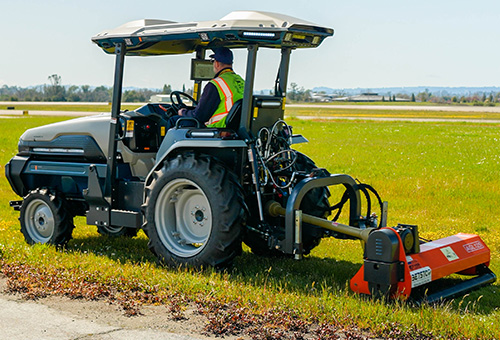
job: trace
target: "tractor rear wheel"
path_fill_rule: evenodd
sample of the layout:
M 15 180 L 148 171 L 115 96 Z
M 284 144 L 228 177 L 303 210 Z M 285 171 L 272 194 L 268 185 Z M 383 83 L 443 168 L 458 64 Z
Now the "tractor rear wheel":
M 172 266 L 182 265 L 199 268 L 204 266 L 227 267 L 241 251 L 241 233 L 245 212 L 241 188 L 234 175 L 210 156 L 196 156 L 192 154 L 182 154 L 164 164 L 162 168 L 154 172 L 152 181 L 146 188 L 145 214 L 146 218 L 145 232 L 150 239 L 149 247 L 158 257 L 162 263 Z
M 54 193 L 47 189 L 37 189 L 32 191 L 25 197 L 20 210 L 20 218 L 21 230 L 28 244 L 50 244 L 58 246 L 64 246 L 71 238 L 74 227 L 73 218 L 66 207 L 65 200 Z

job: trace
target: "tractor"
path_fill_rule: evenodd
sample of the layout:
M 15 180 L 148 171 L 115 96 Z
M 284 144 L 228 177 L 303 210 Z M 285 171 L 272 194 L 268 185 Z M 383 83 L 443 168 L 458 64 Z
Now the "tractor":
M 490 250 L 477 235 L 461 234 L 427 243 L 419 239 L 417 226 L 401 224 L 387 228 L 387 205 L 371 186 L 358 182 L 347 174 L 331 174 L 325 169 L 318 168 L 310 158 L 292 148 L 294 144 L 307 142 L 305 137 L 295 134 L 284 119 L 287 83 L 291 53 L 302 48 L 317 48 L 334 33 L 333 29 L 281 14 L 251 11 L 236 11 L 218 20 L 183 23 L 159 20 L 137 20 L 97 34 L 91 40 L 105 52 L 115 56 L 115 71 L 111 113 L 75 119 L 30 129 L 21 136 L 17 153 L 6 166 L 6 175 L 15 193 L 24 199 L 9 202 L 20 214 L 21 231 L 29 244 L 45 243 L 63 247 L 71 239 L 74 216 L 85 216 L 87 224 L 97 226 L 98 232 L 105 235 L 134 237 L 141 227 L 149 239 L 148 246 L 163 265 L 176 266 L 227 268 L 242 251 L 243 241 L 256 255 L 301 258 L 317 246 L 324 237 L 361 240 L 364 248 L 364 265 L 351 281 L 351 288 L 358 293 L 407 298 L 413 289 L 454 273 L 471 274 L 473 278 L 427 298 L 434 301 L 495 281 L 495 275 L 489 270 Z M 152 56 L 192 54 L 190 76 L 194 83 L 192 95 L 173 90 L 167 103 L 148 103 L 132 111 L 120 111 L 125 56 Z M 168 120 L 182 108 L 196 106 L 204 83 L 214 76 L 210 60 L 206 60 L 206 52 L 220 47 L 247 50 L 244 96 L 231 107 L 224 128 L 209 128 L 190 118 L 179 119 L 175 127 L 168 129 Z M 281 54 L 273 93 L 268 95 L 254 94 L 257 54 L 261 49 L 279 49 Z M 329 187 L 340 187 L 345 192 L 337 203 L 332 205 Z M 345 205 L 348 210 L 347 224 L 339 223 L 339 215 Z M 371 198 L 376 197 L 378 215 L 373 212 Z M 362 211 L 362 203 L 366 202 L 367 209 Z

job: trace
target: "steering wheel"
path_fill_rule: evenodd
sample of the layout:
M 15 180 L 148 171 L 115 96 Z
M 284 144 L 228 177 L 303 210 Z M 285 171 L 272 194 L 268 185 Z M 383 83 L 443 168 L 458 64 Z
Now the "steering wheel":
M 192 107 L 196 107 L 198 103 L 197 102 L 193 97 L 188 94 L 184 92 L 178 91 L 173 91 L 170 93 L 171 105 L 173 109 L 174 109 L 176 113 L 181 109 L 184 108 L 188 108 L 188 106 L 183 103 L 182 98 L 183 97 L 187 99 L 193 103 Z

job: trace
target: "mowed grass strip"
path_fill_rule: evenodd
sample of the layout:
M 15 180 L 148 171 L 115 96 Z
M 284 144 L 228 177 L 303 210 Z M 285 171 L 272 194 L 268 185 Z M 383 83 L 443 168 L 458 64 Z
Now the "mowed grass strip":
M 22 264 L 34 268 L 33 273 L 46 272 L 46 279 L 83 277 L 82 282 L 97 281 L 118 289 L 153 292 L 159 296 L 182 296 L 185 301 L 210 301 L 244 307 L 254 315 L 268 315 L 270 310 L 292 311 L 296 317 L 308 321 L 362 330 L 377 336 L 397 338 L 464 338 L 491 339 L 500 337 L 500 292 L 498 284 L 483 288 L 459 299 L 436 306 L 413 306 L 404 302 L 386 302 L 368 299 L 352 294 L 348 288 L 348 281 L 363 263 L 360 242 L 326 239 L 303 261 L 261 258 L 244 251 L 231 271 L 222 273 L 207 269 L 201 272 L 160 267 L 147 248 L 147 238 L 142 232 L 135 239 L 112 239 L 98 235 L 95 227 L 85 225 L 84 218 L 74 219 L 77 227 L 67 249 L 62 252 L 44 245 L 26 246 L 19 230 L 18 213 L 8 207 L 8 201 L 17 198 L 6 181 L 3 166 L 16 152 L 18 138 L 27 128 L 58 121 L 60 117 L 22 117 L 0 121 L 4 133 L 0 134 L 0 203 L 0 255 L 5 267 Z M 311 142 L 296 147 L 332 173 L 346 173 L 374 186 L 389 204 L 389 224 L 405 223 L 418 224 L 422 237 L 435 239 L 461 232 L 477 233 L 484 239 L 492 251 L 492 271 L 500 272 L 500 238 L 497 218 L 500 214 L 500 180 L 497 175 L 500 162 L 499 126 L 486 124 L 365 122 L 310 122 L 290 119 L 295 132 L 304 134 Z M 40 278 L 40 274 L 33 274 L 33 280 Z

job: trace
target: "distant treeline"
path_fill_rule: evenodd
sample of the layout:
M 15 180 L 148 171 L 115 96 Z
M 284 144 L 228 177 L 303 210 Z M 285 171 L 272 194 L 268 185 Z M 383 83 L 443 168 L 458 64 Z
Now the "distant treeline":
M 74 85 L 70 86 L 63 86 L 61 83 L 61 77 L 56 74 L 48 77 L 51 84 L 25 88 L 14 86 L 6 86 L 0 87 L 0 101 L 43 101 L 66 102 L 111 102 L 113 89 L 105 86 L 92 87 L 88 85 L 84 85 L 78 86 Z M 164 85 L 163 90 L 139 89 L 132 89 L 123 91 L 122 101 L 127 102 L 147 102 L 153 94 L 169 94 L 172 90 L 170 85 Z
M 14 86 L 6 86 L 0 87 L 0 101 L 35 101 L 80 102 L 110 102 L 112 97 L 112 87 L 101 86 L 93 87 L 87 85 L 75 86 L 77 85 L 67 86 L 61 85 L 61 77 L 56 74 L 48 77 L 51 84 L 25 88 Z M 466 95 L 454 95 L 446 93 L 437 94 L 433 93 L 427 90 L 415 94 L 399 93 L 390 93 L 383 97 L 385 101 L 393 101 L 404 100 L 416 102 L 447 103 L 471 103 L 475 105 L 494 105 L 500 103 L 500 92 L 482 92 Z M 346 93 L 338 92 L 329 94 L 324 91 L 314 91 L 303 87 L 299 87 L 296 83 L 291 83 L 287 93 L 287 98 L 293 102 L 331 101 L 338 97 L 346 96 Z M 153 94 L 170 94 L 172 91 L 171 85 L 164 84 L 163 89 L 127 89 L 123 91 L 122 101 L 127 102 L 147 102 Z M 183 85 L 183 91 L 192 94 L 192 89 L 186 89 Z M 261 91 L 267 94 L 269 91 Z
M 110 102 L 112 97 L 112 88 L 104 86 L 92 87 L 88 85 L 63 87 L 56 89 L 46 85 L 28 88 L 22 88 L 15 86 L 10 87 L 4 85 L 0 90 L 0 101 L 37 101 L 72 102 Z M 164 93 L 160 90 L 142 89 L 134 89 L 132 90 L 125 90 L 123 93 L 122 101 L 127 102 L 146 102 L 150 99 L 151 95 Z

